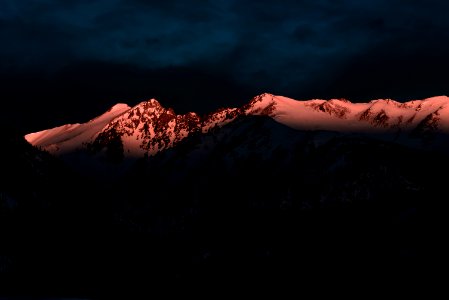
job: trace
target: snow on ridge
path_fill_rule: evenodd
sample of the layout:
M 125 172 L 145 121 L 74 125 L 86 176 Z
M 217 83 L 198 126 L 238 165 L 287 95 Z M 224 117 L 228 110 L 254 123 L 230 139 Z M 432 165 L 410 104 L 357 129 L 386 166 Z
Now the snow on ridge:
M 173 146 L 194 132 L 206 133 L 217 127 L 222 127 L 241 116 L 256 115 L 267 116 L 282 124 L 298 130 L 320 130 L 350 132 L 389 132 L 410 131 L 416 128 L 428 127 L 434 130 L 449 131 L 449 99 L 446 95 L 405 102 L 400 102 L 390 99 L 378 99 L 363 103 L 353 103 L 345 99 L 325 99 L 297 100 L 286 97 L 265 93 L 254 97 L 250 102 L 239 108 L 222 108 L 201 118 L 194 112 L 178 115 L 170 108 L 165 108 L 154 98 L 131 107 L 123 103 L 116 104 L 103 114 L 83 124 L 70 124 L 26 135 L 27 141 L 34 145 L 42 147 L 55 154 L 61 154 L 76 150 L 96 141 L 107 143 L 111 133 L 119 136 L 122 141 L 126 155 L 137 156 L 147 153 L 151 155 Z
M 421 101 L 430 102 L 442 102 L 449 103 L 449 97 L 445 95 L 439 95 L 441 96 L 436 96 L 428 98 L 426 98 L 423 100 Z
M 110 112 L 122 111 L 127 110 L 132 108 L 127 104 L 125 103 L 118 103 L 114 105 L 107 111 L 107 113 Z
M 68 124 L 49 129 L 25 135 L 25 139 L 30 143 L 34 145 L 46 144 L 45 143 L 45 141 L 49 140 L 55 136 L 59 135 L 64 134 L 71 131 L 81 125 L 81 124 L 77 123 L 75 124 Z
M 38 146 L 48 150 L 51 149 L 51 152 L 58 152 L 63 153 L 73 151 L 79 148 L 84 144 L 89 142 L 96 137 L 100 129 L 117 117 L 129 110 L 131 108 L 126 104 L 120 103 L 113 106 L 103 114 L 85 123 L 69 124 L 38 132 L 25 135 L 25 139 L 34 146 Z
M 216 110 L 216 111 L 205 116 L 202 121 L 201 127 L 201 131 L 204 133 L 208 132 L 212 129 L 216 127 L 221 127 L 235 120 L 235 118 L 239 116 L 241 114 L 241 110 L 238 108 L 223 108 Z
M 435 128 L 441 129 L 449 132 L 449 98 L 445 96 L 432 97 L 422 100 L 416 100 L 405 102 L 400 102 L 390 99 L 378 99 L 363 103 L 353 103 L 345 99 L 335 99 L 325 100 L 321 99 L 297 100 L 291 98 L 265 93 L 255 97 L 244 108 L 246 115 L 268 115 L 278 122 L 295 129 L 304 130 L 326 130 L 348 132 L 390 132 L 400 130 L 411 130 L 426 119 L 431 114 L 437 113 L 441 115 L 436 122 Z

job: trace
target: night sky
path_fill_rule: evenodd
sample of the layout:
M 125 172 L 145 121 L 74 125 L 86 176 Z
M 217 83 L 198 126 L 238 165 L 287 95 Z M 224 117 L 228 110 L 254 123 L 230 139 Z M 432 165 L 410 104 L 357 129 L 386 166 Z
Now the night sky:
M 405 100 L 449 94 L 449 1 L 387 0 L 372 1 L 354 0 L 273 1 L 269 0 L 248 1 L 238 0 L 183 1 L 105 0 L 0 0 L 0 74 L 2 97 L 1 120 L 25 133 L 72 122 L 83 122 L 99 114 L 118 101 L 131 105 L 156 96 L 164 106 L 172 107 L 178 112 L 196 111 L 202 113 L 224 106 L 242 105 L 258 93 L 269 92 L 299 99 L 318 98 L 347 98 L 355 103 L 379 97 Z

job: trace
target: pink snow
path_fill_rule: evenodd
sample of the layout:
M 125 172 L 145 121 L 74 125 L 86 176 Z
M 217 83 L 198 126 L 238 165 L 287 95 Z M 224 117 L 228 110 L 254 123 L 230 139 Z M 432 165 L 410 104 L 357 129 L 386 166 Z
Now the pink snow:
M 440 131 L 449 133 L 449 98 L 445 96 L 440 96 L 419 100 L 410 101 L 403 103 L 388 99 L 379 99 L 364 103 L 353 103 L 344 99 L 332 99 L 328 100 L 316 99 L 301 101 L 282 96 L 265 93 L 255 97 L 246 105 L 240 108 L 228 108 L 218 111 L 199 123 L 201 132 L 205 133 L 216 126 L 221 127 L 233 121 L 237 116 L 246 115 L 264 115 L 272 118 L 277 122 L 298 130 L 321 130 L 345 132 L 395 132 L 402 129 L 409 130 L 414 128 L 429 116 L 435 117 Z M 148 124 L 148 134 L 144 136 L 141 114 L 154 114 L 158 119 L 161 112 L 166 111 L 155 98 L 140 103 L 132 108 L 125 104 L 119 103 L 100 116 L 82 124 L 69 124 L 46 130 L 26 135 L 26 140 L 30 143 L 56 154 L 67 153 L 84 147 L 88 143 L 92 143 L 99 134 L 115 124 L 129 124 L 140 122 L 135 128 L 121 136 L 126 156 L 138 157 L 147 151 L 142 148 L 143 138 L 147 142 L 157 136 L 153 124 Z M 189 132 L 185 130 L 179 132 L 177 138 L 174 131 L 175 121 L 171 120 L 165 132 L 170 141 L 160 149 L 157 145 L 148 154 L 154 154 L 175 144 L 175 139 L 182 139 L 188 136 Z M 126 130 L 127 126 L 121 126 Z
M 110 108 L 107 112 L 83 124 L 69 124 L 46 130 L 34 133 L 31 133 L 25 136 L 26 140 L 33 145 L 41 147 L 48 150 L 50 149 L 60 154 L 72 151 L 78 149 L 85 143 L 93 141 L 103 127 L 118 116 L 129 110 L 130 108 L 127 104 L 119 103 Z

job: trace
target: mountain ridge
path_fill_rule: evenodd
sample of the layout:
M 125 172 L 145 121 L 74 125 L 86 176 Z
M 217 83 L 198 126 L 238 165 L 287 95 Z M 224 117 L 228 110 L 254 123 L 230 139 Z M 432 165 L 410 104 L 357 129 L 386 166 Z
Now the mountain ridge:
M 253 116 L 265 116 L 271 118 L 277 122 L 297 130 L 321 130 L 354 133 L 377 133 L 397 136 L 405 132 L 418 134 L 438 132 L 449 133 L 449 99 L 446 95 L 400 103 L 391 99 L 378 99 L 363 103 L 353 103 L 345 99 L 324 99 L 298 100 L 267 93 L 263 93 L 251 99 L 247 104 L 237 108 L 222 108 L 201 117 L 194 112 L 178 115 L 170 108 L 165 108 L 155 99 L 143 101 L 132 107 L 122 103 L 116 104 L 103 114 L 85 123 L 69 124 L 25 135 L 25 139 L 30 143 L 54 154 L 61 155 L 84 149 L 89 145 L 106 146 L 112 138 L 118 137 L 123 146 L 124 156 L 141 157 L 145 155 L 152 155 L 174 146 L 187 137 L 197 133 L 206 133 L 217 127 L 222 127 L 240 117 Z

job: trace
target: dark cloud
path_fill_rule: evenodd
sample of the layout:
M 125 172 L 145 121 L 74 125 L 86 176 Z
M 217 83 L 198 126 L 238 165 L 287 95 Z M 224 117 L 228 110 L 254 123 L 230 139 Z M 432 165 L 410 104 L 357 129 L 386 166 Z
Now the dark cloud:
M 343 97 L 352 99 L 356 101 L 364 101 L 377 98 L 391 98 L 402 100 L 420 99 L 434 95 L 448 94 L 447 70 L 449 69 L 449 61 L 447 57 L 447 48 L 441 47 L 439 39 L 433 39 L 431 35 L 426 37 L 422 36 L 416 36 L 423 41 L 423 45 L 412 44 L 405 39 L 392 40 L 352 57 L 351 61 L 345 63 L 344 68 L 342 68 L 320 88 L 313 87 L 307 91 L 307 95 L 317 95 L 324 98 L 335 97 Z
M 110 97 L 110 104 L 118 98 L 127 98 L 131 104 L 134 96 L 159 97 L 165 102 L 177 99 L 173 105 L 183 111 L 189 104 L 193 109 L 220 106 L 216 95 L 229 95 L 229 101 L 245 102 L 250 92 L 267 91 L 299 98 L 344 96 L 359 99 L 371 97 L 417 96 L 449 93 L 443 82 L 444 75 L 440 70 L 449 64 L 445 54 L 449 49 L 449 20 L 446 16 L 449 6 L 449 2 L 432 0 L 427 1 L 383 0 L 374 1 L 338 0 L 301 0 L 271 1 L 206 0 L 200 1 L 89 0 L 79 1 L 34 0 L 22 1 L 0 0 L 0 70 L 3 77 L 10 79 L 44 75 L 65 86 L 57 76 L 70 73 L 75 78 L 84 78 L 86 70 L 107 77 L 111 72 L 123 82 L 123 93 L 112 87 L 110 93 L 101 88 L 87 88 L 88 92 L 101 98 Z M 184 88 L 187 75 L 183 70 L 188 70 L 197 81 L 204 81 L 203 87 L 193 84 L 198 90 Z M 127 70 L 138 70 L 131 77 L 127 71 L 121 75 L 116 66 L 125 66 Z M 49 103 L 44 96 L 52 93 L 39 88 L 42 101 Z M 220 89 L 227 85 L 234 96 L 225 91 L 206 88 L 210 86 Z M 183 96 L 172 97 L 174 89 L 185 92 Z M 80 98 L 72 100 L 85 104 L 91 104 Z M 90 80 L 102 82 L 102 78 L 95 77 Z M 171 76 L 166 77 L 166 70 L 172 70 Z M 157 86 L 149 82 L 150 79 L 159 82 Z M 82 83 L 80 89 L 86 88 Z
M 160 99 L 164 106 L 175 108 L 178 113 L 193 111 L 203 114 L 214 110 L 220 107 L 242 105 L 242 99 L 247 99 L 263 90 L 249 89 L 235 81 L 227 75 L 184 67 L 170 67 L 154 70 L 121 64 L 90 62 L 85 62 L 67 66 L 51 74 L 42 74 L 38 71 L 25 73 L 0 73 L 0 82 L 2 82 L 2 97 L 7 100 L 2 103 L 2 121 L 6 121 L 25 132 L 29 132 L 67 123 L 73 123 L 86 121 L 104 112 L 111 106 L 119 102 L 126 103 L 133 105 L 153 97 Z

